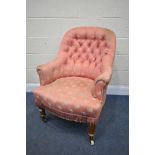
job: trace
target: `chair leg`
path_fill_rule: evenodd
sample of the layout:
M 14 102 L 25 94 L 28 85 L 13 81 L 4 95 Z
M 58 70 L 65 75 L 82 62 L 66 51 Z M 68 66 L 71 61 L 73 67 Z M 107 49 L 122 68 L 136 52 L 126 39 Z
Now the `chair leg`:
M 45 109 L 39 108 L 40 115 L 40 119 L 41 118 L 43 122 L 47 122 L 46 114 Z
M 96 126 L 96 124 L 92 123 L 88 123 L 88 129 L 89 141 L 91 145 L 94 145 L 94 138 Z

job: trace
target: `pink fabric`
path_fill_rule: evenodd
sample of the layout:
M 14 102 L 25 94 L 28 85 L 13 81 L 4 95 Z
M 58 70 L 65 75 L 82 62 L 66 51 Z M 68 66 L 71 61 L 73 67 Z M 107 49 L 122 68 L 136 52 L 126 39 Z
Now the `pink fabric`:
M 79 117 L 82 116 L 93 117 L 91 118 L 97 119 L 101 110 L 103 105 L 99 99 L 93 97 L 91 93 L 92 89 L 94 85 L 94 81 L 90 79 L 81 77 L 67 77 L 63 78 L 60 78 L 48 85 L 42 86 L 38 88 L 34 91 L 36 100 L 36 102 L 40 108 L 41 107 L 44 106 L 49 108 L 47 109 L 58 109 L 58 111 L 62 111 L 64 113 L 69 113 L 70 115 L 75 114 L 73 115 L 77 114 Z
M 99 118 L 101 107 L 99 107 L 99 103 L 101 99 L 105 100 L 105 94 L 107 86 L 111 78 L 112 72 L 112 66 L 115 54 L 115 45 L 116 39 L 115 34 L 111 31 L 107 29 L 95 27 L 77 27 L 79 28 L 74 28 L 67 32 L 62 40 L 58 55 L 54 61 L 38 66 L 37 69 L 40 79 L 40 83 L 42 86 L 34 91 L 35 96 L 45 97 L 47 94 L 51 104 L 49 109 L 56 109 L 63 112 L 73 114 L 69 109 L 75 105 L 80 105 L 81 108 L 77 112 L 75 109 L 74 114 L 75 114 L 80 115 L 82 111 L 86 112 L 87 117 L 95 118 Z M 64 77 L 74 77 L 72 80 L 76 83 L 75 76 L 80 82 L 78 83 L 85 83 L 83 87 L 81 86 L 73 88 L 71 80 L 68 84 L 70 88 L 65 94 L 61 101 L 59 101 L 61 92 L 59 93 L 57 91 L 61 88 L 60 90 L 65 92 L 65 88 L 62 89 L 63 81 L 61 86 L 61 81 L 68 79 Z M 81 98 L 75 101 L 79 104 L 77 104 L 71 101 L 72 96 L 77 97 L 81 94 L 84 94 L 87 101 L 87 103 L 84 103 L 84 100 Z M 87 112 L 87 109 L 91 104 L 93 111 L 91 114 Z M 47 102 L 41 104 L 40 100 L 37 100 L 37 104 L 41 106 L 42 104 L 48 106 Z M 66 93 L 72 91 L 74 93 L 70 96 Z M 69 102 L 68 106 L 63 107 L 65 102 Z M 54 89 L 58 93 L 57 95 L 54 94 Z M 57 103 L 60 104 L 59 107 L 62 106 L 59 110 Z M 77 90 L 81 90 L 81 92 L 75 93 Z M 96 103 L 94 98 L 92 97 L 96 97 Z M 81 79 L 77 78 L 81 76 Z

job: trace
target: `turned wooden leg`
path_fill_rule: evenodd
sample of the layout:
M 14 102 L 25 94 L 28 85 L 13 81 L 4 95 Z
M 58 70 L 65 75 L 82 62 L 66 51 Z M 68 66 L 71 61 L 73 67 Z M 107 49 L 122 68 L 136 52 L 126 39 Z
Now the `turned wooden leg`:
M 39 108 L 40 115 L 40 119 L 41 118 L 43 122 L 47 122 L 46 113 L 45 114 L 45 109 Z
M 92 123 L 88 123 L 88 130 L 89 140 L 91 145 L 94 145 L 94 138 L 96 126 L 96 124 Z

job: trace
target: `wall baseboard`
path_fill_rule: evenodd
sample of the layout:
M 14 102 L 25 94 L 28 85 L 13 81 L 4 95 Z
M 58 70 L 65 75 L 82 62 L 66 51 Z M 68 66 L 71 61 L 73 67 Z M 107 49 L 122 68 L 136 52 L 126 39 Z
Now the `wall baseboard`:
M 128 86 L 120 85 L 122 86 L 113 85 L 109 85 L 108 87 L 107 94 L 114 95 L 129 95 L 129 87 Z M 39 86 L 39 83 L 27 83 L 26 86 L 26 92 L 32 92 L 35 88 Z

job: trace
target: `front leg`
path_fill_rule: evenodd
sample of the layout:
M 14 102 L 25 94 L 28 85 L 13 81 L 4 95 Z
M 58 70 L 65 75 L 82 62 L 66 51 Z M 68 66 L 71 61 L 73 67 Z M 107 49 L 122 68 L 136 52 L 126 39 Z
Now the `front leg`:
M 95 133 L 96 125 L 95 123 L 88 123 L 88 130 L 89 140 L 91 145 L 94 145 L 94 137 Z
M 40 119 L 41 118 L 43 122 L 47 122 L 46 114 L 45 109 L 41 108 L 39 108 L 40 115 Z

